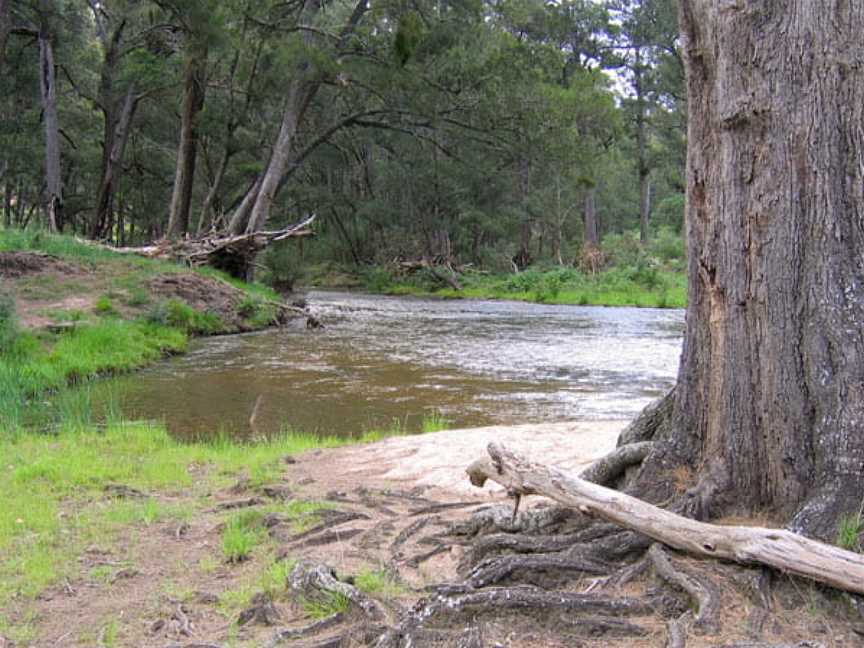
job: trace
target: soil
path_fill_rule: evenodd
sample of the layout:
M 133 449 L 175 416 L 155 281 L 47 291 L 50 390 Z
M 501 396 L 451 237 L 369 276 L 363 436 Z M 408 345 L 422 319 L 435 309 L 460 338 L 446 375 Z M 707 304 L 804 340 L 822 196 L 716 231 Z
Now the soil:
M 34 252 L 0 252 L 0 283 L 3 289 L 13 289 L 20 326 L 37 330 L 61 326 L 68 319 L 86 319 L 98 316 L 95 306 L 100 296 L 108 296 L 116 314 L 128 319 L 143 316 L 158 303 L 168 299 L 180 299 L 199 312 L 217 314 L 223 325 L 219 333 L 243 332 L 261 328 L 248 320 L 241 307 L 246 295 L 243 291 L 217 279 L 181 270 L 149 276 L 133 263 L 122 259 L 94 265 L 69 261 L 44 253 Z M 135 284 L 141 289 L 134 297 L 131 288 Z
M 317 451 L 286 459 L 281 483 L 252 488 L 244 475 L 236 475 L 236 484 L 192 503 L 184 493 L 150 494 L 167 503 L 194 504 L 198 511 L 188 520 L 139 524 L 115 541 L 88 548 L 79 558 L 72 577 L 16 611 L 30 617 L 35 639 L 19 646 L 125 646 L 142 648 L 264 646 L 285 629 L 305 627 L 312 622 L 298 595 L 283 587 L 271 598 L 261 594 L 245 615 L 242 606 L 231 606 L 232 592 L 245 592 L 247 602 L 260 590 L 260 572 L 274 556 L 328 564 L 344 582 L 368 569 L 385 569 L 402 587 L 387 596 L 376 595 L 387 618 L 372 624 L 360 614 L 350 611 L 319 632 L 273 645 L 300 646 L 371 646 L 382 624 L 392 626 L 434 595 L 434 587 L 464 580 L 464 562 L 471 540 L 455 532 L 479 511 L 513 506 L 503 491 L 472 489 L 462 475 L 464 468 L 492 438 L 541 457 L 567 437 L 570 452 L 560 463 L 575 469 L 614 446 L 616 423 L 457 430 L 386 440 L 375 444 Z M 631 646 L 635 648 L 666 646 L 666 621 L 685 612 L 690 605 L 685 595 L 666 588 L 648 570 L 642 577 L 617 587 L 588 576 L 568 581 L 560 591 L 651 602 L 651 611 L 611 618 L 582 613 L 523 611 L 454 613 L 434 622 L 417 646 L 499 646 L 511 648 Z M 813 585 L 776 576 L 767 609 L 753 597 L 753 584 L 764 572 L 671 554 L 677 567 L 712 577 L 720 586 L 721 631 L 691 631 L 687 646 L 742 646 L 758 637 L 769 645 L 816 641 L 807 645 L 837 648 L 863 645 L 854 625 L 838 611 L 845 606 L 837 593 L 826 596 Z M 243 508 L 267 509 L 286 500 L 325 500 L 331 503 L 311 528 L 299 529 L 279 513 L 264 516 L 269 549 L 258 548 L 249 560 L 231 565 L 220 558 L 220 533 L 228 516 Z M 541 498 L 531 498 L 529 510 L 550 506 Z M 137 496 L 118 487 L 111 496 Z M 254 620 L 238 626 L 240 616 Z

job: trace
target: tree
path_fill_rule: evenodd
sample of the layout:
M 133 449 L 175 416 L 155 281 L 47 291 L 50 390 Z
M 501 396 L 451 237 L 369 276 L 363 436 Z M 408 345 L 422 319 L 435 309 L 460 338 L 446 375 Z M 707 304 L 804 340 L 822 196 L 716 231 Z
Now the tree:
M 864 171 L 859 162 L 864 152 L 864 135 L 859 128 L 864 111 L 864 71 L 846 63 L 861 55 L 864 12 L 846 12 L 841 20 L 807 0 L 761 4 L 757 10 L 726 10 L 710 0 L 682 0 L 681 20 L 688 77 L 689 119 L 687 210 L 690 284 L 686 336 L 677 386 L 672 395 L 662 443 L 643 468 L 643 482 L 681 464 L 698 469 L 699 507 L 705 515 L 745 509 L 773 511 L 796 531 L 833 539 L 839 515 L 860 508 L 864 473 L 864 328 L 864 270 L 861 262 Z

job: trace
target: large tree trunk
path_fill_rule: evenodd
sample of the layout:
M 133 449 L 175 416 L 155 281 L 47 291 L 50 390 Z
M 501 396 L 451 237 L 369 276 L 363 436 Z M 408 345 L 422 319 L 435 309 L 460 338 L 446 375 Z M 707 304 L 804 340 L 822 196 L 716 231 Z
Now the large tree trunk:
M 207 56 L 207 47 L 193 42 L 184 63 L 184 93 L 181 110 L 181 126 L 173 191 L 170 206 L 168 232 L 168 238 L 177 239 L 184 235 L 189 230 L 189 217 L 194 179 L 198 137 L 196 118 L 204 106 L 205 90 L 204 74 Z
M 791 529 L 833 539 L 839 514 L 859 509 L 864 491 L 864 276 L 861 252 L 864 247 L 864 68 L 852 62 L 864 59 L 864 4 L 839 2 L 831 7 L 805 0 L 730 5 L 709 0 L 681 0 L 680 15 L 688 77 L 689 113 L 687 214 L 690 286 L 685 342 L 668 440 L 643 468 L 659 476 L 680 460 L 700 468 L 703 485 L 713 486 L 723 510 L 764 509 L 791 520 Z
M 53 233 L 61 230 L 63 223 L 63 206 L 62 183 L 60 164 L 59 126 L 58 121 L 54 57 L 51 35 L 43 25 L 39 32 L 38 38 L 40 58 L 40 91 L 42 104 L 45 139 L 45 169 L 46 191 L 45 200 L 48 229 Z

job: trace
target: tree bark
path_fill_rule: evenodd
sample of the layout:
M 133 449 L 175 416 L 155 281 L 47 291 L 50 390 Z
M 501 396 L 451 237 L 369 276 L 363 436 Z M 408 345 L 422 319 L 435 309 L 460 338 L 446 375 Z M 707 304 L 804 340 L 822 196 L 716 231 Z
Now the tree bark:
M 194 180 L 198 138 L 197 117 L 204 105 L 205 93 L 205 82 L 204 78 L 207 55 L 207 46 L 199 43 L 192 43 L 184 64 L 184 92 L 181 110 L 181 125 L 174 184 L 170 206 L 168 230 L 167 234 L 170 239 L 178 239 L 189 230 L 189 218 Z
M 834 3 L 831 8 L 806 0 L 786 0 L 770 3 L 718 3 L 713 0 L 681 0 L 680 17 L 688 80 L 689 132 L 688 142 L 687 209 L 689 279 L 687 325 L 669 436 L 643 467 L 644 477 L 661 475 L 680 461 L 701 469 L 702 482 L 719 485 L 724 510 L 764 509 L 790 520 L 792 530 L 833 539 L 839 515 L 859 510 L 864 484 L 864 277 L 860 252 L 864 247 L 864 68 L 854 63 L 864 59 L 864 4 Z
M 272 204 L 293 153 L 295 136 L 306 109 L 320 86 L 320 82 L 316 80 L 297 79 L 290 84 L 279 132 L 269 163 L 261 181 L 246 227 L 246 233 L 259 230 L 266 224 Z
M 760 563 L 779 569 L 783 572 L 802 576 L 851 592 L 864 593 L 864 558 L 861 554 L 825 544 L 785 530 L 758 527 L 713 525 L 686 518 L 623 493 L 563 473 L 552 467 L 531 462 L 492 442 L 488 448 L 490 459 L 479 459 L 468 467 L 467 472 L 472 484 L 481 488 L 488 479 L 499 483 L 515 496 L 543 495 L 592 517 L 599 517 L 640 533 L 672 547 L 697 555 L 734 561 L 745 564 Z
M 45 200 L 48 229 L 52 232 L 61 231 L 63 223 L 63 205 L 62 182 L 60 164 L 60 151 L 55 70 L 52 35 L 44 24 L 39 31 L 38 38 L 40 58 L 40 91 L 42 104 L 45 139 L 45 169 L 46 191 Z

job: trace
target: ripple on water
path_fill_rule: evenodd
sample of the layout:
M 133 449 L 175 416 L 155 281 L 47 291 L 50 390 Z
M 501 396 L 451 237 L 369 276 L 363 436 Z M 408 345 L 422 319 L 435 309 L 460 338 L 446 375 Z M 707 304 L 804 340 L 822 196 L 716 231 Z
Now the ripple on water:
M 249 418 L 258 397 L 257 432 L 270 433 L 288 425 L 297 429 L 347 435 L 375 427 L 391 427 L 394 420 L 417 430 L 425 413 L 442 412 L 454 427 L 579 419 L 628 419 L 674 384 L 683 332 L 683 311 L 648 309 L 558 306 L 493 301 L 445 301 L 312 291 L 306 299 L 327 326 L 320 332 L 291 329 L 197 340 L 186 355 L 170 359 L 136 375 L 106 382 L 105 393 L 122 393 L 124 411 L 131 416 L 164 419 L 174 434 L 200 436 L 219 429 L 242 435 L 250 433 Z

